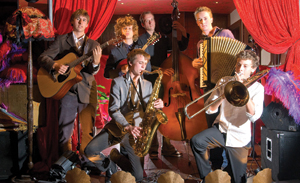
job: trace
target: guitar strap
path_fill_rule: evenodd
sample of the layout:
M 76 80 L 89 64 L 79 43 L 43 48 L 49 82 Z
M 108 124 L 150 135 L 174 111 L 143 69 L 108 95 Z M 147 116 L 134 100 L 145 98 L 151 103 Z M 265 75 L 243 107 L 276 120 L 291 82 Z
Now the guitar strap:
M 217 36 L 222 32 L 223 28 L 220 28 L 218 31 L 217 30 L 213 36 Z
M 222 32 L 223 28 L 218 28 L 216 25 L 210 32 L 208 35 L 204 35 L 203 33 L 202 37 L 203 41 L 205 38 L 218 36 L 221 32 Z M 218 29 L 217 31 L 215 30 Z
M 133 81 L 131 77 L 130 76 L 131 83 L 137 95 L 138 95 L 139 99 L 141 102 L 144 113 L 146 109 L 145 103 L 142 97 L 142 90 L 140 80 L 140 78 L 138 82 L 139 82 L 138 84 L 139 86 L 139 92 L 138 92 L 136 87 L 135 86 Z M 135 102 L 131 100 L 133 106 L 134 106 L 133 102 Z

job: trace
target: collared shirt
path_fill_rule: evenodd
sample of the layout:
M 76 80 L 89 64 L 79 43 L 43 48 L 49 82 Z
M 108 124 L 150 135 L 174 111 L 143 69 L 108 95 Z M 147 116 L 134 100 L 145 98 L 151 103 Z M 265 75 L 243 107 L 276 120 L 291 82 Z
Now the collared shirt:
M 110 53 L 105 66 L 104 73 L 104 77 L 106 78 L 110 78 L 112 79 L 119 76 L 119 73 L 115 72 L 116 73 L 112 73 L 111 71 L 115 71 L 119 63 L 123 60 L 127 58 L 128 50 L 128 46 L 126 43 L 122 42 L 121 43 L 113 48 Z M 135 42 L 131 48 L 132 49 L 134 49 L 139 48 L 138 44 Z
M 84 42 L 85 34 L 79 38 L 77 38 L 75 34 L 73 33 L 75 32 L 72 32 L 74 40 L 75 43 L 79 51 L 82 46 Z M 92 63 L 94 68 L 98 67 L 99 64 L 96 64 Z M 83 67 L 85 67 L 86 63 L 82 62 L 84 63 L 82 63 Z
M 251 138 L 251 122 L 255 122 L 258 118 L 259 119 L 263 111 L 264 92 L 264 88 L 259 82 L 255 82 L 254 84 L 248 87 L 249 97 L 254 102 L 255 106 L 255 114 L 253 115 L 249 114 L 246 110 L 246 106 L 236 107 L 232 105 L 225 99 L 222 101 L 220 108 L 220 113 L 217 117 L 213 124 L 219 123 L 219 130 L 223 133 L 227 133 L 226 146 L 233 147 L 241 147 L 245 146 L 250 142 Z M 207 105 L 220 96 L 224 93 L 224 89 L 226 84 L 222 85 L 224 83 L 226 83 L 234 77 L 231 76 L 227 76 L 220 79 L 217 84 L 216 87 L 223 85 L 214 91 L 212 93 L 208 99 L 205 103 L 205 107 Z M 219 110 L 214 111 L 210 111 L 209 109 L 205 112 L 208 114 L 216 113 Z
M 76 44 L 78 49 L 80 49 L 82 46 L 84 41 L 85 35 L 85 34 L 79 38 L 78 39 L 74 33 L 73 31 L 72 34 L 73 32 L 73 36 L 75 43 Z M 79 41 L 80 44 L 78 44 Z

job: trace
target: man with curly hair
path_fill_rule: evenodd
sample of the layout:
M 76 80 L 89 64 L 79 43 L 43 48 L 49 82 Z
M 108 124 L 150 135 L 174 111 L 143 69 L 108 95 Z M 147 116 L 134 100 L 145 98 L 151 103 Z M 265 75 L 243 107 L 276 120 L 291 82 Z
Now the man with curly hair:
M 215 113 L 219 110 L 221 111 L 215 120 L 213 126 L 193 136 L 191 140 L 191 146 L 196 162 L 200 177 L 203 181 L 212 170 L 208 157 L 208 149 L 212 149 L 221 147 L 226 150 L 226 156 L 228 160 L 228 166 L 224 169 L 231 177 L 231 183 L 245 183 L 247 178 L 246 174 L 248 151 L 250 147 L 251 135 L 251 122 L 254 123 L 261 115 L 263 111 L 264 91 L 264 87 L 258 82 L 256 82 L 249 87 L 248 86 L 249 98 L 247 104 L 241 107 L 234 106 L 227 101 L 224 97 L 219 101 L 210 106 L 207 110 L 206 113 L 210 114 Z M 259 58 L 253 51 L 245 50 L 237 54 L 236 71 L 236 76 L 226 76 L 222 78 L 217 82 L 216 87 L 217 89 L 213 91 L 208 99 L 205 103 L 205 107 L 224 93 L 225 84 L 235 77 L 235 80 L 242 82 L 249 78 L 259 65 Z M 223 156 L 220 153 L 219 156 Z
M 121 17 L 116 20 L 116 23 L 114 27 L 116 36 L 122 36 L 123 38 L 123 42 L 112 49 L 108 59 L 106 65 L 104 73 L 104 77 L 113 79 L 114 78 L 122 75 L 126 73 L 128 69 L 126 60 L 127 56 L 127 55 L 130 51 L 139 47 L 137 43 L 138 37 L 138 28 L 137 21 L 131 16 L 124 16 L 126 17 Z M 146 70 L 150 71 L 151 67 L 150 63 L 148 63 L 146 69 Z

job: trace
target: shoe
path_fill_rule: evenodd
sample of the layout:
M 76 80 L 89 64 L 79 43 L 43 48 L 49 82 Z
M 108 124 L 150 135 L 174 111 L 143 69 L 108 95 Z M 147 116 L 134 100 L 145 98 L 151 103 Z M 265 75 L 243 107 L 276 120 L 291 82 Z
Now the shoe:
M 119 149 L 113 148 L 111 151 L 109 156 L 110 160 L 117 164 L 119 163 L 117 163 L 121 158 L 122 156 L 118 150 Z
M 117 168 L 116 164 L 115 163 L 111 161 L 109 167 L 106 171 L 106 178 L 105 183 L 110 183 L 111 182 L 110 179 L 112 175 L 118 171 Z
M 164 156 L 175 157 L 181 157 L 182 155 L 182 153 L 176 150 L 172 153 L 166 153 L 162 152 L 163 157 Z
M 158 159 L 158 152 L 154 151 L 150 153 L 149 152 L 149 157 L 152 159 Z
M 101 173 L 101 172 L 93 163 L 89 162 L 86 163 L 85 162 L 82 166 L 81 164 L 81 169 L 85 171 L 88 175 L 100 175 Z
M 205 183 L 205 179 L 204 177 L 200 183 Z

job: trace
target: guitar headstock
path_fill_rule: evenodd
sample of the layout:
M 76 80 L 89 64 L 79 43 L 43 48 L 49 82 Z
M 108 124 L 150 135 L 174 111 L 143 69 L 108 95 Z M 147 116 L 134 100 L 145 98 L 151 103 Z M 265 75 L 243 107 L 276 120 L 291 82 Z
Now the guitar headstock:
M 171 17 L 173 21 L 175 21 L 179 18 L 180 12 L 179 14 L 178 3 L 176 0 L 172 0 L 174 1 L 170 4 L 172 5 L 174 9 L 173 8 L 172 16 Z
M 161 37 L 160 33 L 158 33 L 154 32 L 152 36 L 147 39 L 147 43 L 145 44 L 152 45 L 153 45 L 157 42 L 158 42 Z

